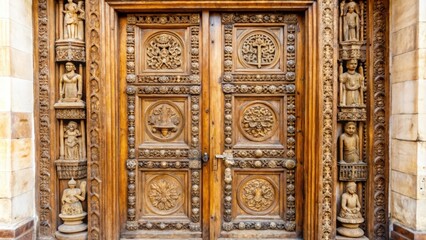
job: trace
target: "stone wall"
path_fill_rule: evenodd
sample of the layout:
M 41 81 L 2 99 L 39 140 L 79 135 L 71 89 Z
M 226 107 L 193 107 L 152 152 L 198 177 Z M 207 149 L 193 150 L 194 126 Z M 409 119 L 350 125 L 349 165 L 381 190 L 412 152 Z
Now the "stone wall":
M 33 238 L 33 231 L 35 211 L 35 180 L 33 117 L 33 57 L 32 0 L 0 0 L 0 238 L 25 239 Z
M 391 112 L 391 175 L 390 180 L 391 194 L 390 207 L 392 219 L 395 223 L 392 235 L 395 238 L 409 235 L 402 233 L 409 231 L 419 234 L 426 229 L 426 79 L 426 0 L 391 0 L 390 34 L 391 84 L 392 107 Z M 402 239 L 412 239 L 407 237 Z

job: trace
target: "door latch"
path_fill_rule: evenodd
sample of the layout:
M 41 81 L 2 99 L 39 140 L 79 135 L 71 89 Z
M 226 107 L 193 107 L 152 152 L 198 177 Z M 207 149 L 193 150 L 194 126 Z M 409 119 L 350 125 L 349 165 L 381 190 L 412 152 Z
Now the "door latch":
M 209 157 L 208 153 L 205 152 L 202 157 L 202 161 L 203 163 L 207 163 L 209 161 Z

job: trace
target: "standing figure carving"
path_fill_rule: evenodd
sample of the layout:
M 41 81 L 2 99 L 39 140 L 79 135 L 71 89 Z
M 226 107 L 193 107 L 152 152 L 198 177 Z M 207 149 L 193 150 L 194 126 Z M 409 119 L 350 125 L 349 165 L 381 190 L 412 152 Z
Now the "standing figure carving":
M 84 181 L 80 184 L 80 188 L 75 188 L 77 183 L 76 182 L 73 178 L 68 182 L 68 184 L 69 188 L 65 189 L 63 193 L 61 201 L 62 203 L 61 214 L 66 215 L 78 215 L 84 213 L 83 208 L 81 202 L 85 200 L 86 186 L 86 182 Z
M 73 39 L 84 40 L 84 25 L 83 27 L 84 15 L 85 13 L 83 7 L 83 1 L 78 1 L 78 4 L 74 3 L 73 0 L 68 0 L 68 3 L 65 4 L 65 9 L 63 10 L 64 16 L 64 38 L 67 39 Z
M 357 3 L 353 2 L 353 0 L 351 0 L 349 3 L 345 4 L 345 0 L 341 2 L 341 13 L 343 17 L 343 33 L 344 41 L 360 41 L 359 35 L 360 31 L 360 17 L 358 13 L 359 11 Z
M 364 76 L 356 71 L 358 63 L 357 59 L 352 59 L 347 62 L 346 67 L 347 67 L 347 71 L 339 75 L 340 87 L 340 106 L 363 106 L 363 91 L 365 90 L 364 83 Z
M 76 73 L 76 69 L 75 65 L 71 62 L 67 62 L 65 65 L 66 73 L 62 75 L 61 79 L 60 80 L 60 102 L 77 102 L 81 101 L 82 95 L 82 77 L 80 74 Z
M 73 121 L 70 121 L 67 126 L 65 132 L 64 139 L 65 137 L 65 147 L 64 145 L 65 151 L 65 159 L 70 160 L 76 160 L 80 158 L 80 140 L 79 138 L 81 135 L 80 131 L 77 128 L 77 123 Z
M 347 163 L 358 163 L 360 160 L 359 142 L 359 137 L 355 130 L 357 130 L 355 122 L 347 122 L 344 128 L 344 133 L 340 136 L 339 140 L 340 148 L 340 161 Z

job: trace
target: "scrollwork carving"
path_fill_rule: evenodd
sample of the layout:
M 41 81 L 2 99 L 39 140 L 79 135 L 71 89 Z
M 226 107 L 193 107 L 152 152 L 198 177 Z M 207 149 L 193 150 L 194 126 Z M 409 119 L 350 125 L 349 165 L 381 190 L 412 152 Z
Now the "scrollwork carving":
M 179 135 L 183 128 L 184 121 L 183 116 L 181 112 L 177 106 L 171 102 L 165 101 L 160 101 L 149 108 L 146 113 L 147 117 L 147 128 L 150 129 L 151 136 L 160 141 L 165 141 L 173 139 Z
M 161 34 L 154 36 L 148 40 L 146 44 L 147 66 L 149 69 L 158 70 L 164 70 L 162 69 L 172 70 L 180 68 L 182 66 L 183 56 L 182 54 L 184 50 L 180 39 L 173 35 L 169 33 L 161 33 Z
M 255 103 L 248 106 L 244 109 L 242 111 L 240 123 L 240 127 L 244 136 L 253 141 L 263 141 L 269 138 L 273 135 L 275 130 L 278 126 L 277 121 L 277 117 L 275 111 L 269 106 L 263 103 Z

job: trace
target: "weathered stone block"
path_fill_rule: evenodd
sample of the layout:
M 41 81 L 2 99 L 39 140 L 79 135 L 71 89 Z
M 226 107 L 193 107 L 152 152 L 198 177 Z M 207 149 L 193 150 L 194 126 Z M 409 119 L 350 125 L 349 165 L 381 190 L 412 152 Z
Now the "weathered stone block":
M 418 17 L 417 8 L 418 10 L 418 4 L 419 0 L 392 0 L 391 13 L 391 32 L 394 32 L 413 24 L 417 21 Z
M 411 141 L 403 141 L 392 139 L 391 142 L 391 169 L 408 174 L 417 175 L 417 151 L 418 143 Z
M 413 228 L 415 228 L 416 223 L 415 218 L 416 220 L 416 214 L 417 208 L 416 200 L 399 193 L 392 191 L 391 192 L 391 213 L 393 218 L 402 223 L 406 226 Z
M 391 185 L 392 191 L 396 192 L 416 200 L 417 196 L 417 175 L 413 175 L 393 170 L 391 172 Z

